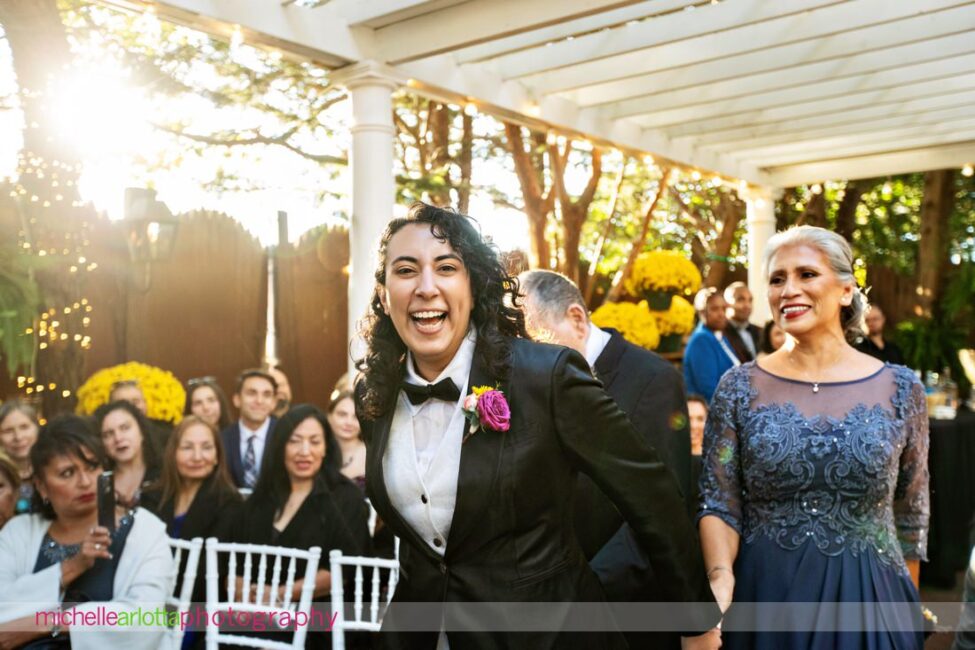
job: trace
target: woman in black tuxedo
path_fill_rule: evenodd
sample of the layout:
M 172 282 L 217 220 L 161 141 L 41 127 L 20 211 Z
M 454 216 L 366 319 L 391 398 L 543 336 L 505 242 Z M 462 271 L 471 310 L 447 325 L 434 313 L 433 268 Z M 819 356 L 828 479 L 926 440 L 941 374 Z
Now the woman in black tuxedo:
M 608 625 L 590 634 L 560 633 L 573 615 L 568 606 L 549 605 L 543 632 L 528 634 L 511 631 L 512 602 L 603 603 L 605 597 L 575 538 L 571 495 L 578 470 L 588 473 L 613 501 L 634 529 L 672 601 L 698 602 L 680 629 L 692 631 L 711 629 L 719 618 L 676 482 L 594 377 L 582 356 L 570 349 L 527 341 L 516 280 L 505 273 L 493 248 L 484 242 L 468 217 L 417 203 L 406 218 L 391 221 L 381 240 L 377 284 L 364 332 L 369 351 L 358 363 L 362 376 L 356 388 L 357 406 L 368 447 L 367 492 L 383 520 L 401 539 L 401 576 L 379 640 L 385 647 L 433 649 L 446 638 L 451 650 L 471 648 L 626 648 L 622 636 Z M 495 395 L 494 408 L 473 427 L 464 410 L 483 387 L 500 390 L 511 416 L 507 421 Z M 448 604 L 404 610 L 395 605 L 410 602 Z

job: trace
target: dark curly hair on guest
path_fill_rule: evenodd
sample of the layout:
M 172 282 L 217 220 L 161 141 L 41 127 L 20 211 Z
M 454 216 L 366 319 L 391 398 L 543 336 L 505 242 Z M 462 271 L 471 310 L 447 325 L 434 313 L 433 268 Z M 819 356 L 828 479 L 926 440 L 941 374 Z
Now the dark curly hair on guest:
M 379 259 L 375 277 L 377 285 L 370 303 L 369 313 L 360 331 L 368 347 L 366 355 L 356 361 L 356 367 L 363 374 L 356 392 L 359 397 L 358 414 L 366 419 L 375 419 L 386 413 L 392 406 L 405 373 L 406 346 L 396 331 L 392 319 L 383 310 L 381 295 L 386 282 L 386 268 L 389 243 L 393 236 L 406 226 L 414 224 L 429 224 L 430 232 L 439 240 L 447 243 L 461 257 L 470 279 L 473 304 L 471 320 L 477 332 L 477 358 L 488 372 L 498 377 L 506 376 L 510 367 L 510 346 L 505 337 L 528 338 L 523 313 L 519 306 L 518 280 L 503 268 L 497 248 L 482 237 L 472 218 L 453 211 L 418 202 L 412 205 L 406 217 L 391 220 L 380 241 Z

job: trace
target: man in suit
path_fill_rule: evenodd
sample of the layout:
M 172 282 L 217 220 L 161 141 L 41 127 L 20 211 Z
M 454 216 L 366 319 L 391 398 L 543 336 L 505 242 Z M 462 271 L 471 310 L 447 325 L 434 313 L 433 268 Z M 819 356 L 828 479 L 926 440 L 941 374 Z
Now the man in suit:
M 740 362 L 744 363 L 755 359 L 760 346 L 761 329 L 749 321 L 753 310 L 753 296 L 745 282 L 737 281 L 732 283 L 725 289 L 724 296 L 727 306 L 727 325 L 724 329 L 725 337 L 733 349 Z
M 538 340 L 547 340 L 574 349 L 584 356 L 605 388 L 639 433 L 658 454 L 674 475 L 685 497 L 690 493 L 690 442 L 686 401 L 681 376 L 671 364 L 658 355 L 628 342 L 615 330 L 602 330 L 591 322 L 579 289 L 566 277 L 553 271 L 535 270 L 519 275 L 529 333 Z M 647 558 L 613 504 L 588 476 L 578 475 L 574 505 L 577 536 L 610 601 L 659 602 L 663 597 Z M 680 648 L 678 634 L 636 635 L 626 633 L 630 647 Z
M 431 650 L 448 641 L 451 650 L 573 650 L 626 647 L 605 602 L 605 594 L 573 533 L 573 498 L 577 472 L 589 473 L 618 507 L 651 560 L 670 606 L 666 624 L 689 633 L 711 630 L 688 641 L 700 647 L 716 648 L 719 610 L 713 600 L 700 549 L 674 477 L 601 386 L 583 357 L 572 349 L 528 341 L 517 293 L 519 284 L 503 270 L 496 253 L 465 216 L 417 203 L 406 218 L 391 220 L 380 241 L 376 284 L 363 334 L 366 350 L 356 388 L 356 404 L 368 450 L 367 493 L 386 525 L 401 538 L 400 576 L 377 643 L 384 648 Z M 589 634 L 571 628 L 581 607 Z
M 273 376 L 260 369 L 250 369 L 242 372 L 237 379 L 233 402 L 240 415 L 239 420 L 220 433 L 226 450 L 231 477 L 237 487 L 252 489 L 259 475 L 265 452 L 268 448 L 275 421 L 271 415 L 276 403 L 277 384 Z

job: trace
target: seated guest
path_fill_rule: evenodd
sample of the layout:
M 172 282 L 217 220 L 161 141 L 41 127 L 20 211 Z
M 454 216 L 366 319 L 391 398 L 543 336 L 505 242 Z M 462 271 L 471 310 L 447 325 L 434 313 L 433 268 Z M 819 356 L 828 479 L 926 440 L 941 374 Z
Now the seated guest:
M 271 414 L 275 406 L 277 383 L 273 376 L 262 370 L 250 369 L 242 372 L 238 377 L 233 402 L 240 415 L 239 421 L 235 422 L 220 432 L 228 458 L 228 464 L 233 482 L 238 487 L 252 489 L 255 485 L 273 433 L 275 419 Z
M 364 492 L 365 485 L 366 447 L 360 436 L 360 424 L 356 415 L 353 394 L 351 390 L 333 392 L 328 406 L 327 421 L 331 433 L 337 441 L 341 460 L 340 469 L 341 473 L 352 481 Z
M 690 337 L 684 352 L 683 368 L 686 391 L 690 394 L 699 394 L 710 401 L 721 376 L 729 369 L 741 363 L 722 332 L 727 327 L 726 303 L 722 295 L 714 288 L 706 288 L 699 291 L 694 300 L 694 308 L 698 313 L 700 321 Z
M 172 423 L 165 421 L 149 418 L 149 406 L 139 382 L 135 380 L 122 380 L 114 383 L 110 391 L 108 404 L 120 401 L 130 402 L 145 418 L 145 425 L 142 430 L 148 436 L 152 438 L 157 449 L 163 449 L 167 443 L 170 434 L 172 430 Z
M 234 532 L 234 541 L 306 549 L 316 546 L 322 547 L 322 555 L 313 590 L 313 599 L 328 600 L 331 588 L 328 554 L 334 548 L 351 555 L 361 555 L 369 551 L 368 508 L 359 490 L 336 470 L 339 453 L 337 443 L 327 433 L 327 420 L 317 407 L 304 404 L 295 406 L 277 422 L 259 479 L 250 498 L 244 504 L 242 517 Z M 298 601 L 303 584 L 304 562 L 298 564 L 292 598 Z M 326 646 L 322 635 L 309 634 L 308 647 Z
M 697 499 L 699 495 L 699 489 L 698 485 L 703 465 L 702 460 L 702 453 L 704 430 L 709 410 L 707 401 L 701 396 L 692 394 L 687 397 L 687 407 L 689 416 L 690 432 L 691 476 L 690 502 L 693 507 L 692 511 L 696 513 L 697 507 Z
M 216 428 L 218 432 L 223 430 L 231 424 L 231 415 L 228 401 L 226 395 L 214 377 L 209 376 L 201 378 L 191 379 L 187 383 L 184 415 L 195 415 Z
M 266 371 L 276 380 L 276 391 L 275 395 L 276 403 L 272 413 L 275 418 L 280 418 L 288 411 L 291 406 L 292 398 L 292 393 L 289 380 L 286 374 L 278 366 L 270 366 Z
M 742 364 L 755 359 L 758 351 L 760 331 L 756 325 L 749 323 L 753 308 L 753 299 L 752 294 L 745 282 L 737 281 L 730 284 L 724 291 L 724 298 L 728 306 L 726 313 L 728 321 L 723 333 Z
M 20 482 L 18 468 L 6 454 L 0 452 L 0 529 L 14 516 Z
M 104 405 L 96 410 L 95 416 L 108 459 L 109 468 L 113 470 L 117 504 L 127 509 L 132 509 L 139 505 L 143 490 L 158 479 L 160 467 L 158 450 L 153 439 L 146 435 L 149 425 L 144 415 L 127 401 L 118 401 Z
M 885 316 L 881 308 L 873 302 L 863 319 L 866 331 L 866 335 L 860 338 L 855 345 L 856 349 L 880 360 L 894 364 L 904 364 L 904 357 L 898 346 L 892 341 L 884 338 Z
M 30 460 L 30 450 L 36 441 L 40 427 L 36 410 L 28 404 L 12 399 L 0 406 L 0 446 L 17 467 L 19 479 L 19 486 L 14 511 L 19 514 L 29 511 L 33 492 L 32 470 Z
M 162 610 L 172 587 L 173 562 L 163 523 L 144 509 L 117 515 L 114 533 L 98 525 L 96 482 L 107 461 L 101 444 L 85 419 L 70 414 L 56 418 L 45 426 L 30 454 L 36 482 L 34 513 L 14 518 L 0 532 L 0 601 L 0 623 L 13 623 L 0 633 L 0 647 L 69 648 L 76 650 L 102 650 L 116 647 L 131 650 L 155 650 L 162 646 L 165 627 L 103 627 L 80 625 L 61 627 L 36 616 L 36 612 L 52 612 L 61 607 L 73 607 L 77 615 L 97 616 L 98 610 L 134 615 L 138 609 L 149 611 Z
M 763 329 L 757 358 L 760 359 L 779 349 L 786 342 L 786 332 L 773 320 L 769 320 L 765 325 Z

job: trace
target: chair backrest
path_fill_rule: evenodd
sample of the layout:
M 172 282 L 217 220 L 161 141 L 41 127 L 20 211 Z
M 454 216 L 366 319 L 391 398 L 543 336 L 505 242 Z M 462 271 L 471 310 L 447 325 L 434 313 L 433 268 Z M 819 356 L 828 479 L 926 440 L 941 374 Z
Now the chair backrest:
M 306 625 L 297 625 L 290 643 L 261 639 L 255 644 L 255 638 L 220 631 L 217 613 L 232 609 L 236 612 L 253 614 L 260 613 L 269 620 L 278 620 L 286 613 L 290 620 L 300 619 L 309 620 L 316 575 L 322 550 L 317 546 L 306 550 L 262 545 L 221 542 L 215 538 L 207 538 L 206 543 L 207 568 L 206 573 L 206 650 L 216 650 L 221 643 L 280 649 L 304 648 L 308 630 Z M 293 594 L 298 560 L 306 561 L 301 591 L 298 603 L 293 602 Z M 220 567 L 226 567 L 226 599 L 220 600 Z M 237 586 L 238 568 L 242 569 L 241 584 Z M 226 563 L 221 565 L 221 554 L 228 556 Z M 279 587 L 283 587 L 283 598 L 279 598 Z M 252 599 L 251 594 L 252 583 L 256 591 Z M 256 579 L 251 578 L 256 567 L 257 573 Z
M 167 607 L 179 613 L 179 619 L 181 623 L 187 614 L 191 603 L 203 542 L 202 537 L 196 537 L 191 540 L 169 539 L 169 545 L 174 557 L 174 591 L 178 586 L 178 593 L 174 593 L 165 599 Z M 184 631 L 180 623 L 167 630 L 166 641 L 168 647 L 177 650 L 181 647 Z
M 368 506 L 369 510 L 368 520 L 367 524 L 368 526 L 369 534 L 371 538 L 375 536 L 375 530 L 378 518 L 378 514 L 377 512 L 371 503 L 370 499 L 366 498 L 365 500 Z
M 333 550 L 329 553 L 331 577 L 331 599 L 333 616 L 337 611 L 331 630 L 333 650 L 344 650 L 345 644 L 344 631 L 379 631 L 381 627 L 382 617 L 393 595 L 399 576 L 398 543 L 397 538 L 396 559 L 390 559 L 374 557 L 346 556 L 339 550 Z M 343 566 L 354 567 L 354 598 L 348 608 L 345 601 Z M 363 619 L 364 601 L 364 574 L 366 569 L 371 569 L 369 576 L 369 590 L 370 598 L 367 611 L 367 617 Z M 385 585 L 380 584 L 382 571 L 388 571 L 388 577 Z

